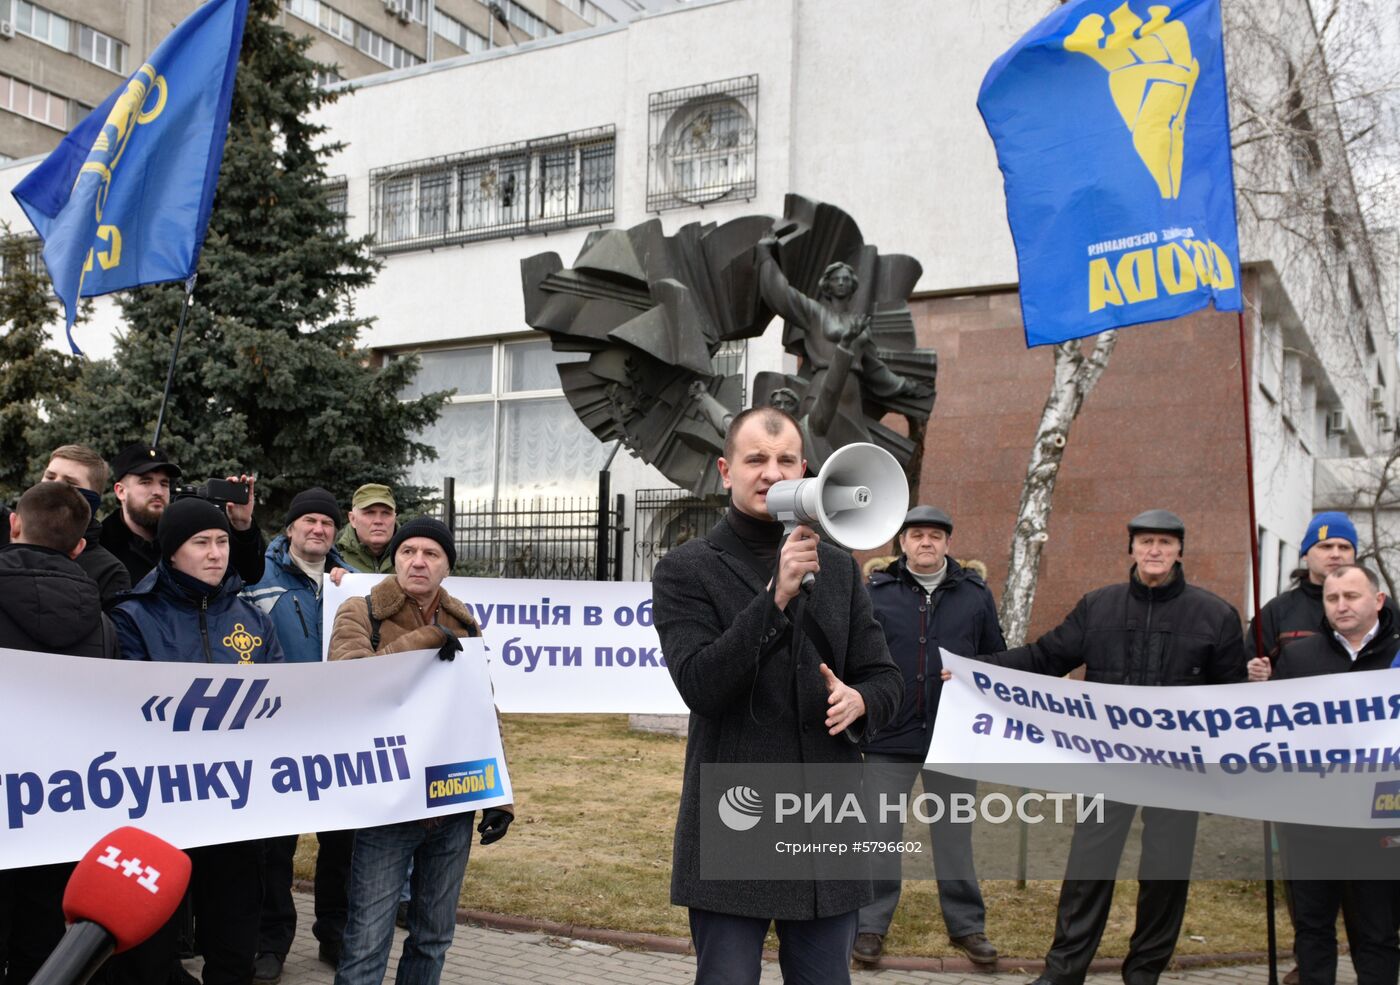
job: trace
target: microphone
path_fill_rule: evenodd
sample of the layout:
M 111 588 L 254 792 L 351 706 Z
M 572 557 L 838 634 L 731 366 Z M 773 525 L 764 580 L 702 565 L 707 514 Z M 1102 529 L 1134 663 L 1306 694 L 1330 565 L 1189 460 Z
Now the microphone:
M 70 925 L 63 938 L 32 979 L 30 985 L 85 985 L 111 954 L 126 951 L 148 939 L 169 920 L 182 899 L 189 882 L 192 863 L 185 853 L 148 832 L 130 826 L 119 828 L 98 841 L 77 864 L 64 892 L 63 911 Z

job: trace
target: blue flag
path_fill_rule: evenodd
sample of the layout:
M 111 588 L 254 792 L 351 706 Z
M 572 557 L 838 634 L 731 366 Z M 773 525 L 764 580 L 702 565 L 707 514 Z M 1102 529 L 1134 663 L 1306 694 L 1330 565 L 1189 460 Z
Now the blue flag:
M 13 189 L 13 194 L 44 241 L 43 254 L 56 294 L 65 304 L 69 345 L 77 352 L 71 333 L 80 297 L 95 296 L 144 284 L 186 279 L 195 272 L 217 184 L 248 0 L 208 0 L 179 25 L 136 72 L 67 135 L 58 148 Z
M 1241 310 L 1238 244 L 1219 0 L 1178 0 L 1170 6 L 1147 0 L 1073 0 L 1042 21 L 993 64 L 982 83 L 977 104 L 995 144 L 1004 179 L 1009 222 L 1017 254 L 1023 319 L 1028 346 L 1057 343 L 1121 326 L 1177 317 L 1214 302 L 1219 310 Z

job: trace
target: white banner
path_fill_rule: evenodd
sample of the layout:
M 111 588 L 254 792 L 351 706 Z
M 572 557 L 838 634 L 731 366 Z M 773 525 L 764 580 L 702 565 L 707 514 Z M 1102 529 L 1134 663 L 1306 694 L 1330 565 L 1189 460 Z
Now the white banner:
M 652 620 L 650 583 L 447 577 L 443 589 L 467 605 L 482 627 L 499 709 L 504 713 L 602 713 L 681 714 L 688 712 L 667 671 Z M 367 595 L 384 575 L 354 574 L 345 576 L 340 587 L 325 582 L 323 612 L 323 651 L 328 651 L 334 614 L 346 598 Z
M 183 848 L 300 832 L 357 828 L 496 806 L 513 800 L 491 697 L 491 684 L 479 642 L 471 640 L 453 662 L 439 661 L 435 652 L 420 651 L 332 663 L 251 665 L 105 660 L 0 649 L 0 805 L 6 830 L 0 841 L 0 868 L 75 860 L 106 832 L 130 823 Z
M 1400 673 L 1386 672 L 1329 675 L 1284 681 L 1209 686 L 1141 687 L 1098 684 L 1015 671 L 964 658 L 942 650 L 943 664 L 954 676 L 944 686 L 927 761 L 945 772 L 1043 790 L 1100 795 L 1125 803 L 1203 811 L 1245 818 L 1353 827 L 1400 828 Z

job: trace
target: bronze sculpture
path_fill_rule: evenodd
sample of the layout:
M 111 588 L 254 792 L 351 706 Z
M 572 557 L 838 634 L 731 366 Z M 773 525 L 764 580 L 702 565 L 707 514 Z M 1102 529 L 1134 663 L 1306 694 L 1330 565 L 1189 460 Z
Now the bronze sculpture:
M 565 269 L 556 253 L 539 254 L 521 261 L 527 323 L 549 335 L 556 351 L 588 351 L 589 360 L 559 366 L 564 393 L 585 425 L 603 441 L 619 440 L 678 484 L 701 496 L 721 491 L 713 461 L 720 454 L 727 423 L 742 407 L 743 379 L 720 372 L 713 360 L 725 342 L 761 336 L 775 313 L 785 317 L 784 347 L 800 361 L 795 374 L 758 373 L 752 402 L 788 408 L 802 422 L 809 466 L 815 471 L 834 449 L 854 441 L 873 441 L 909 465 L 916 442 L 881 423 L 887 413 L 905 416 L 910 434 L 919 435 L 933 402 L 937 355 L 917 348 L 907 298 L 921 272 L 917 261 L 904 255 L 882 255 L 864 241 L 854 221 L 839 208 L 789 194 L 782 219 L 750 215 L 721 225 L 692 223 L 665 237 L 657 219 L 625 230 L 601 230 L 589 236 L 573 268 Z

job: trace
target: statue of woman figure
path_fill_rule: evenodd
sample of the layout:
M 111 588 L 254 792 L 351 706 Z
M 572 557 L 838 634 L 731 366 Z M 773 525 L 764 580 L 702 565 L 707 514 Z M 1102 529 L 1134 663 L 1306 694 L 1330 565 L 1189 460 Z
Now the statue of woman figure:
M 878 355 L 870 330 L 870 315 L 852 309 L 852 300 L 859 283 L 851 266 L 840 261 L 827 266 L 818 284 L 819 298 L 812 299 L 791 286 L 776 259 L 777 238 L 770 235 L 758 241 L 759 285 L 763 299 L 774 311 L 803 332 L 805 362 L 810 366 L 809 406 L 803 408 L 814 434 L 826 434 L 851 375 L 871 394 L 878 397 L 924 397 L 933 391 L 930 386 L 894 373 Z

